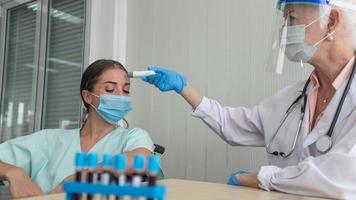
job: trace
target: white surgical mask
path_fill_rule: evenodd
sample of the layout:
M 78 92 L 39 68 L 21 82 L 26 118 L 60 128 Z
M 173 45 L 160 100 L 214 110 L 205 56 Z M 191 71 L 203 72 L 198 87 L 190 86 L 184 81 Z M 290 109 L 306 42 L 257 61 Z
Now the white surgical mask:
M 306 28 L 318 21 L 321 17 L 308 24 L 309 25 L 300 25 L 286 26 L 281 29 L 281 34 L 282 40 L 280 41 L 285 41 L 285 54 L 287 58 L 291 61 L 296 62 L 308 62 L 314 55 L 317 49 L 317 46 L 333 34 L 335 33 L 333 32 L 322 39 L 313 45 L 310 45 L 305 42 L 305 36 Z

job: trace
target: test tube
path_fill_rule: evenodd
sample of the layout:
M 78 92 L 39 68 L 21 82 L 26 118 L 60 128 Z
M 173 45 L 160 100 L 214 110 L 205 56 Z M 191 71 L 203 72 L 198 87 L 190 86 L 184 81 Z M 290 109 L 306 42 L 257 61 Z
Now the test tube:
M 76 154 L 75 163 L 76 172 L 75 173 L 75 180 L 78 184 L 79 183 L 84 181 L 84 173 L 83 171 L 85 167 L 86 158 L 86 154 L 81 152 L 80 152 Z M 81 200 L 81 194 L 75 194 L 74 196 L 74 200 Z
M 158 157 L 159 156 L 153 155 L 149 157 L 148 172 L 148 186 L 156 186 L 157 180 L 157 176 L 159 172 L 160 168 L 160 158 Z M 153 200 L 153 198 L 149 198 L 146 200 Z
M 122 186 L 124 186 L 126 183 L 126 177 L 125 172 L 127 168 L 127 158 L 125 154 L 120 154 L 115 157 L 115 168 L 117 172 L 117 185 Z M 117 195 L 116 200 L 120 200 L 120 197 L 118 196 Z
M 113 156 L 108 154 L 104 154 L 102 166 L 103 170 L 100 177 L 100 183 L 103 185 L 109 185 L 110 183 L 111 178 L 112 174 L 111 172 L 113 165 Z M 109 198 L 109 196 L 103 196 L 102 198 L 103 200 L 107 199 L 108 200 Z
M 96 184 L 98 179 L 97 169 L 98 167 L 98 155 L 93 153 L 89 154 L 88 155 L 88 171 L 87 182 L 89 183 Z M 87 200 L 91 200 L 93 199 L 93 195 L 89 194 L 87 196 Z
M 135 187 L 140 187 L 141 185 L 142 179 L 142 175 L 144 168 L 144 163 L 145 157 L 143 155 L 139 155 L 139 154 L 134 157 L 134 162 L 133 169 L 134 171 L 132 179 L 132 186 Z M 133 200 L 137 200 L 139 198 L 134 197 Z

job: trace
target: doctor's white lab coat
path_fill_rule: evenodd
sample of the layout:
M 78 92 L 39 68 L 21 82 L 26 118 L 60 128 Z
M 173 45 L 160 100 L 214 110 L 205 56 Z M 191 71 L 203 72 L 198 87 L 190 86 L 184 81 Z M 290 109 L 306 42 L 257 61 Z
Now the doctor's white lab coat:
M 326 134 L 333 119 L 336 110 L 347 83 L 347 81 L 338 89 L 325 111 L 324 114 L 312 132 L 308 134 L 309 120 L 309 116 L 308 105 L 302 124 L 301 132 L 298 139 L 295 150 L 289 158 L 283 158 L 279 156 L 268 155 L 269 166 L 263 166 L 258 173 L 261 188 L 267 190 L 275 190 L 295 194 L 342 199 L 356 199 L 356 82 L 355 77 L 347 95 L 333 133 L 332 137 L 333 145 L 330 151 L 325 154 L 320 154 L 315 147 L 315 143 L 318 138 Z M 302 81 L 294 85 L 289 86 L 279 91 L 272 96 L 266 99 L 251 109 L 240 107 L 235 108 L 222 106 L 216 101 L 204 97 L 200 105 L 193 111 L 192 115 L 201 119 L 224 140 L 232 145 L 265 146 L 269 143 L 285 115 L 287 109 L 297 97 L 301 94 L 305 81 Z M 296 127 L 294 130 L 286 131 L 277 135 L 271 146 L 272 150 L 288 152 L 291 148 L 296 132 Z M 294 109 L 295 114 L 300 116 L 300 109 Z M 299 118 L 292 122 L 298 124 Z M 311 83 L 307 92 L 311 90 Z

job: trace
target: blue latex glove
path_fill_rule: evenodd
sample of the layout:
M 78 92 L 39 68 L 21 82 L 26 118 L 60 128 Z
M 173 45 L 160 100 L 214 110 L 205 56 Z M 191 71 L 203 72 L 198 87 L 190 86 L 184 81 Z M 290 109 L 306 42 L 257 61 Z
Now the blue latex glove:
M 141 79 L 153 85 L 159 89 L 159 90 L 164 92 L 173 90 L 180 94 L 183 90 L 187 84 L 187 81 L 185 77 L 176 72 L 164 68 L 156 67 L 149 67 L 148 70 L 156 71 L 154 72 L 157 74 L 151 76 L 143 77 Z
M 236 177 L 236 175 L 241 174 L 248 174 L 251 172 L 241 169 L 237 168 L 239 169 L 237 169 L 233 172 L 230 175 L 230 176 L 229 180 L 227 184 L 231 185 L 240 186 L 240 183 Z

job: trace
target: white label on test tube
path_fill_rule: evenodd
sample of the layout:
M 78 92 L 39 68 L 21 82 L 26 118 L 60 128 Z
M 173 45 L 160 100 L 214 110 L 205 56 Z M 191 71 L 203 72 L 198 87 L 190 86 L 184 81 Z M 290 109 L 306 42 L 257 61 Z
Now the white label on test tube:
M 98 174 L 95 172 L 93 175 L 93 184 L 99 183 L 98 182 Z
M 141 185 L 142 179 L 140 175 L 134 175 L 132 179 L 132 185 L 135 187 L 139 187 Z
M 122 175 L 119 175 L 118 179 L 119 177 L 119 180 L 118 182 L 119 186 L 124 186 L 126 181 L 126 177 L 123 173 Z
M 134 175 L 132 178 L 132 186 L 135 187 L 140 187 L 142 181 L 142 177 L 139 175 Z M 134 200 L 138 200 L 138 199 L 137 197 L 133 197 L 130 199 Z
M 101 176 L 101 181 L 100 179 L 101 183 L 101 184 L 105 185 L 109 185 L 110 181 L 110 174 L 108 173 L 103 173 Z

